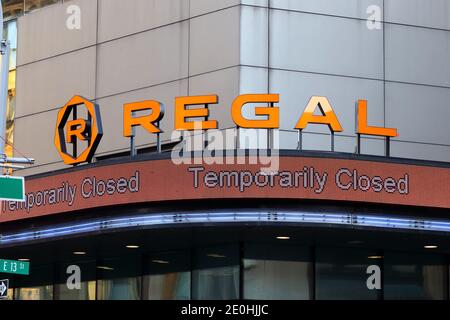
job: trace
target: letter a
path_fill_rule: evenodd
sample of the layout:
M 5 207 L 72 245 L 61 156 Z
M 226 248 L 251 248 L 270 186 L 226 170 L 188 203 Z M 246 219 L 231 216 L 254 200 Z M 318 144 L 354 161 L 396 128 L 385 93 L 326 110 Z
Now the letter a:
M 328 125 L 331 132 L 341 132 L 343 131 L 342 127 L 339 122 L 335 113 L 326 97 L 313 96 L 310 100 L 295 128 L 301 130 L 305 129 L 309 124 L 321 124 Z M 318 106 L 322 115 L 314 115 L 314 112 Z
M 379 266 L 375 265 L 370 265 L 367 269 L 366 273 L 370 275 L 367 280 L 366 284 L 368 289 L 371 290 L 380 290 L 381 288 L 381 270 Z
M 70 275 L 67 280 L 67 288 L 70 290 L 80 290 L 81 288 L 81 270 L 79 266 L 75 265 L 69 265 L 67 269 L 66 273 Z
M 81 10 L 79 6 L 75 5 L 71 5 L 67 7 L 66 12 L 69 16 L 66 21 L 66 27 L 70 30 L 80 30 L 81 28 Z

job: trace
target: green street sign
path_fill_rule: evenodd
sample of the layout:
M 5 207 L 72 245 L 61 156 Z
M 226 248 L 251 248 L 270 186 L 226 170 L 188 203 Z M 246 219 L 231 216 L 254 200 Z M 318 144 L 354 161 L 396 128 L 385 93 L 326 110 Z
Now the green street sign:
M 6 273 L 24 275 L 29 275 L 29 273 L 30 263 L 28 262 L 23 261 L 7 260 L 0 259 L 0 273 Z
M 25 201 L 25 193 L 24 178 L 22 177 L 4 176 L 0 176 L 0 200 L 19 201 Z

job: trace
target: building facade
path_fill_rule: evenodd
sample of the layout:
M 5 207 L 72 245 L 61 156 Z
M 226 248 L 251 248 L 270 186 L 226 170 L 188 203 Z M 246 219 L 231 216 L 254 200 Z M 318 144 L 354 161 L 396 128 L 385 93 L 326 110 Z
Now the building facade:
M 0 257 L 31 260 L 31 276 L 12 276 L 10 298 L 19 299 L 449 299 L 450 205 L 450 125 L 450 0 L 296 0 L 88 0 L 54 1 L 4 1 L 6 35 L 11 44 L 8 128 L 9 154 L 36 158 L 35 164 L 13 173 L 26 179 L 26 202 L 2 202 Z M 202 142 L 207 136 L 227 137 L 220 150 L 275 150 L 279 176 L 258 176 L 259 167 L 244 153 L 242 163 L 206 164 L 202 162 L 175 164 L 173 149 L 204 150 L 204 145 L 191 147 L 179 143 L 196 137 L 176 135 L 176 97 L 218 95 L 218 102 L 208 105 L 208 120 L 217 120 L 218 128 L 201 135 Z M 76 94 L 98 104 L 104 134 L 91 163 L 72 167 L 64 162 L 54 143 L 56 122 L 61 108 Z M 236 97 L 246 94 L 278 94 L 279 126 L 274 130 L 241 128 L 235 123 L 231 109 Z M 124 136 L 124 104 L 154 99 L 165 106 L 165 115 L 159 122 L 162 153 L 157 150 L 157 136 L 137 126 L 133 143 L 138 155 L 130 157 L 130 138 Z M 295 126 L 312 96 L 326 97 L 344 130 L 331 134 L 328 126 L 311 124 L 300 133 Z M 367 100 L 367 120 L 372 126 L 398 129 L 398 136 L 388 139 L 378 136 L 362 135 L 358 147 L 357 101 Z M 82 274 L 81 289 L 71 290 L 68 281 L 70 267 L 77 266 Z M 262 120 L 250 103 L 241 112 L 246 119 Z M 236 160 L 240 157 L 231 152 L 226 158 Z M 380 272 L 380 286 L 376 284 L 377 267 Z

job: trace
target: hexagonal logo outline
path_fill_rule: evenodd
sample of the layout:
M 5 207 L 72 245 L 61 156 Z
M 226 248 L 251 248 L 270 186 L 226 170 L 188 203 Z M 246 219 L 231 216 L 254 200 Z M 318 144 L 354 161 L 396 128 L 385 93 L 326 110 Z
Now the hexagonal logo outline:
M 91 162 L 97 148 L 103 136 L 103 130 L 100 112 L 98 104 L 95 103 L 81 96 L 77 95 L 69 100 L 58 112 L 55 132 L 54 143 L 59 153 L 65 164 L 74 165 L 86 162 Z M 80 105 L 84 105 L 90 117 L 89 132 L 90 135 L 89 144 L 84 150 L 75 157 L 68 152 L 65 136 L 65 129 L 70 116 L 73 110 L 79 107 Z

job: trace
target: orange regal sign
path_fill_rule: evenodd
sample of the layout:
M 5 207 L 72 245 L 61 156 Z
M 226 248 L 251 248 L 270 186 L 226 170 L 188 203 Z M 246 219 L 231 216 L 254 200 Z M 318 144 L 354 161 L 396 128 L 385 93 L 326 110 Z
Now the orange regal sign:
M 84 162 L 90 162 L 103 134 L 99 109 L 95 103 L 76 95 L 59 111 L 56 128 L 55 139 L 55 144 L 65 164 L 78 164 Z M 237 97 L 231 105 L 231 117 L 238 128 L 271 129 L 276 129 L 280 127 L 280 109 L 274 105 L 281 100 L 278 94 L 245 94 Z M 174 118 L 174 130 L 183 131 L 218 129 L 219 125 L 217 120 L 209 119 L 209 106 L 218 103 L 219 99 L 218 95 L 205 95 L 201 96 L 175 97 Z M 165 108 L 163 104 L 153 99 L 137 102 L 123 104 L 123 137 L 130 137 L 134 135 L 132 129 L 140 125 L 151 134 L 161 134 L 160 123 L 165 113 Z M 294 128 L 302 132 L 309 124 L 316 124 L 327 125 L 332 133 L 344 131 L 330 103 L 326 97 L 318 96 L 312 96 Z M 357 134 L 390 137 L 398 136 L 396 129 L 369 126 L 367 118 L 367 100 L 359 100 L 357 104 Z M 246 119 L 242 113 L 242 108 L 248 104 L 266 104 L 268 107 L 255 107 L 255 115 L 265 117 L 265 119 Z M 79 105 L 84 105 L 88 113 L 88 119 L 77 119 L 76 110 Z M 76 151 L 77 141 L 87 141 L 89 146 L 78 156 Z M 146 110 L 151 114 L 137 116 L 133 113 Z M 69 153 L 66 143 L 72 144 L 73 150 L 72 154 Z M 70 113 L 74 114 L 73 120 L 69 121 Z M 316 110 L 320 110 L 320 115 L 316 115 Z M 186 108 L 192 106 L 202 106 L 195 108 Z M 198 118 L 205 118 L 199 121 Z

